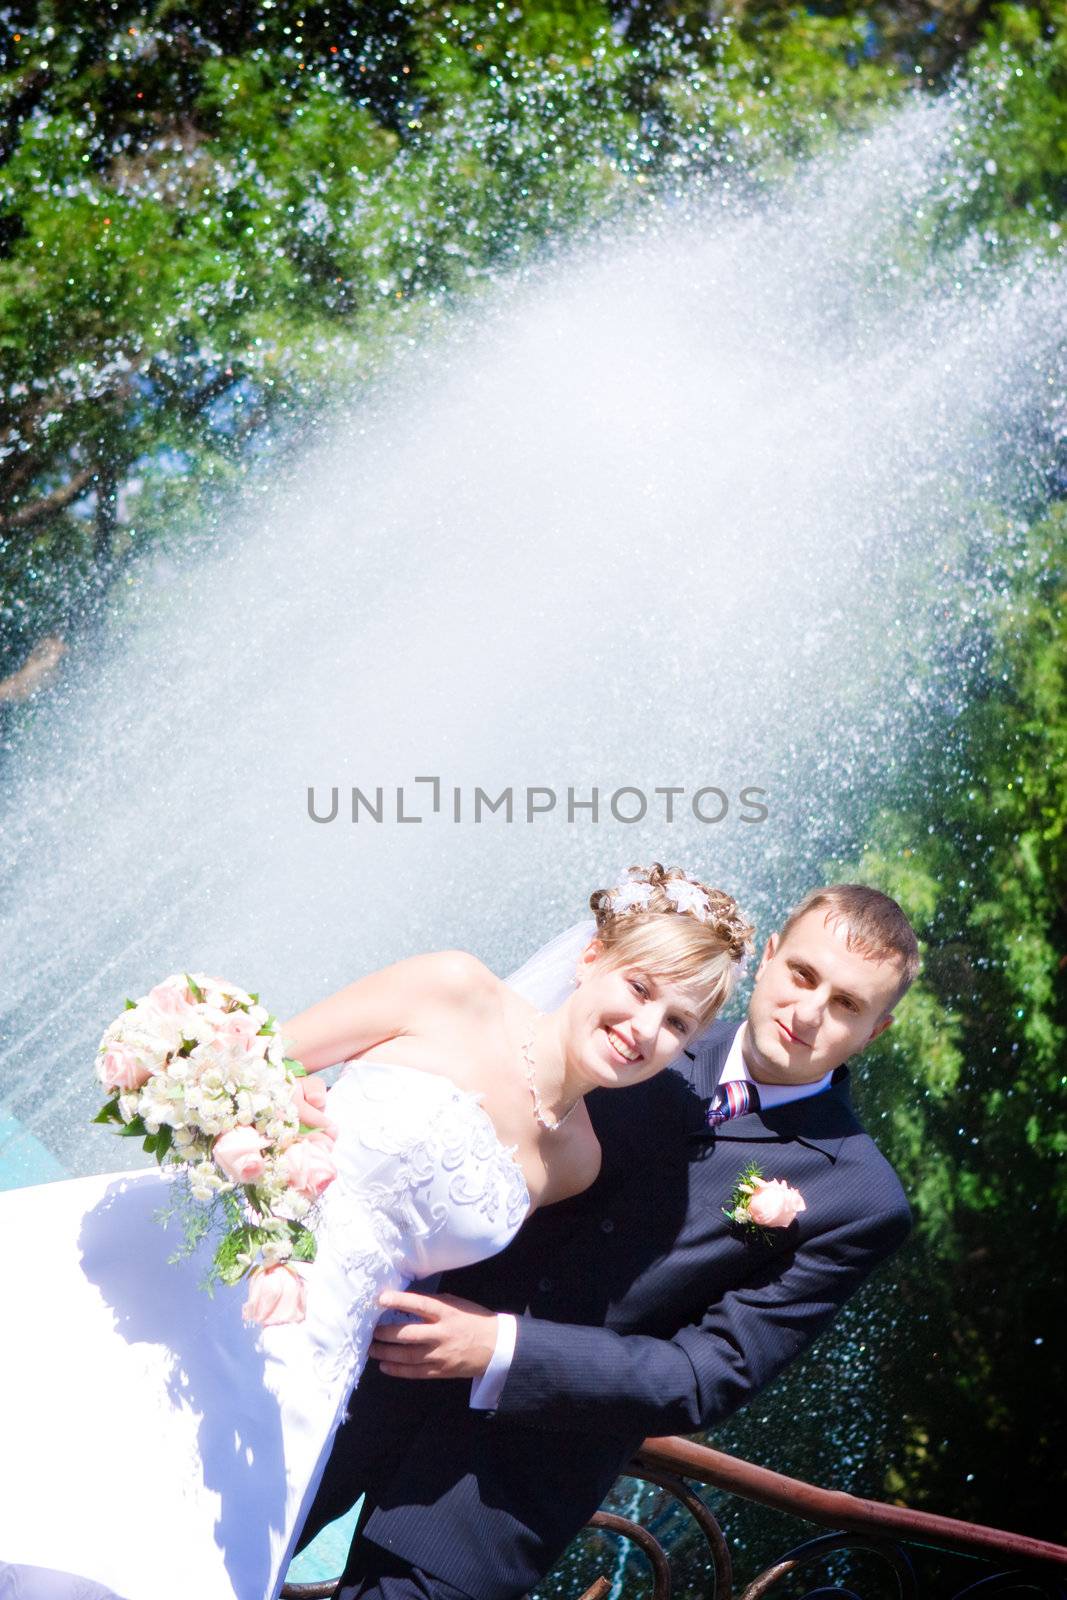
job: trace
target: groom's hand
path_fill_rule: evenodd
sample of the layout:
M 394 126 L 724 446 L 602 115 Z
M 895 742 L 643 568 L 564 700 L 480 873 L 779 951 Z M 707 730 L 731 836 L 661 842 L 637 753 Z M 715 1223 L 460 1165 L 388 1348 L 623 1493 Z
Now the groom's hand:
M 390 1376 L 408 1378 L 479 1378 L 486 1372 L 496 1344 L 496 1314 L 476 1304 L 450 1295 L 432 1296 L 385 1290 L 378 1300 L 383 1309 L 402 1312 L 418 1317 L 420 1321 L 400 1324 L 381 1322 L 377 1325 L 369 1355 L 380 1363 L 382 1372 Z

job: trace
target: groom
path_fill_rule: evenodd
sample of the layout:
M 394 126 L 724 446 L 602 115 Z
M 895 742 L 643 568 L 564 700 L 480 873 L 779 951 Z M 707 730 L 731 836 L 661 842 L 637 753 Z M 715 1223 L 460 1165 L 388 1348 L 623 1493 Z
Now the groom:
M 851 1110 L 846 1061 L 885 1029 L 919 965 L 915 935 L 896 902 L 862 885 L 836 885 L 810 892 L 766 945 L 744 1024 L 716 1022 L 679 1064 L 622 1094 L 595 1091 L 586 1102 L 603 1150 L 602 1172 L 585 1193 L 537 1212 L 502 1254 L 442 1279 L 440 1296 L 394 1294 L 383 1303 L 417 1314 L 419 1322 L 378 1325 L 370 1365 L 353 1397 L 303 1534 L 304 1543 L 365 1492 L 364 1510 L 337 1600 L 508 1600 L 535 1585 L 588 1520 L 644 1437 L 712 1428 L 745 1403 L 805 1349 L 878 1263 L 904 1240 L 911 1221 L 900 1183 Z M 760 1231 L 725 1216 L 743 1172 L 754 1162 L 764 1180 L 783 1180 L 804 1200 L 795 1219 L 790 1206 Z

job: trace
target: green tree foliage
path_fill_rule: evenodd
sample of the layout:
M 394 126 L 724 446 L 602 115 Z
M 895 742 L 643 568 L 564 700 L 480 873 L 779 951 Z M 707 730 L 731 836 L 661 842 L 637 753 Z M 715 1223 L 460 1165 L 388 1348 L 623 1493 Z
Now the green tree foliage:
M 446 4 L 343 0 L 304 9 L 293 0 L 217 5 L 206 0 L 84 0 L 71 4 L 12 4 L 0 11 L 0 673 L 17 666 L 34 640 L 94 611 L 135 547 L 181 525 L 183 507 L 228 486 L 248 450 L 265 448 L 326 386 L 363 377 L 397 323 L 490 275 L 545 238 L 593 224 L 654 189 L 727 165 L 774 165 L 840 126 L 852 126 L 909 85 L 930 80 L 932 39 L 947 61 L 971 41 L 978 13 L 937 10 L 756 4 L 721 14 L 670 4 Z M 1013 23 L 1013 50 L 1045 51 L 1044 13 L 1025 7 Z M 1051 124 L 1030 159 L 1026 203 L 1058 158 Z M 1030 130 L 1036 113 L 1020 107 L 1019 124 Z
M 539 169 L 545 117 L 551 114 L 560 152 L 553 181 L 558 194 L 568 187 L 560 168 L 575 161 L 574 126 L 595 95 L 599 65 L 559 61 L 555 101 L 530 108 L 526 125 L 462 80 L 449 85 L 440 32 L 414 6 L 374 27 L 374 8 L 353 5 L 303 19 L 297 7 L 138 6 L 119 4 L 9 12 L 0 89 L 4 146 L 0 177 L 0 535 L 8 666 L 40 631 L 62 626 L 109 582 L 136 540 L 173 520 L 189 482 L 226 484 L 246 451 L 268 441 L 272 420 L 351 372 L 365 342 L 406 300 L 460 288 L 473 266 L 488 267 L 506 235 L 521 231 L 506 203 L 523 185 L 523 165 Z M 498 123 L 508 160 L 475 132 L 479 120 Z M 429 98 L 434 69 L 440 68 L 445 88 Z
M 968 237 L 992 254 L 1026 245 L 1061 248 L 1063 218 L 1067 209 L 1067 124 L 1062 114 L 1067 92 L 1067 10 L 1062 4 L 1045 8 L 1000 3 L 984 21 L 966 63 L 970 92 L 969 113 L 961 127 L 959 179 L 946 202 L 931 209 L 932 236 L 946 243 Z
M 915 922 L 924 944 L 924 971 L 885 1038 L 872 1048 L 863 1101 L 914 1202 L 918 1238 L 899 1259 L 899 1289 L 909 1307 L 904 1456 L 892 1482 L 907 1498 L 1048 1537 L 1061 1536 L 1066 1477 L 1057 1402 L 1067 1386 L 1067 1357 L 1061 1332 L 1067 1313 L 1067 1273 L 1056 1243 L 1067 1220 L 1067 650 L 1067 505 L 1061 503 L 1034 529 L 1003 608 L 989 660 L 986 689 L 909 775 L 908 789 L 921 797 L 880 814 L 856 874 L 897 896 Z

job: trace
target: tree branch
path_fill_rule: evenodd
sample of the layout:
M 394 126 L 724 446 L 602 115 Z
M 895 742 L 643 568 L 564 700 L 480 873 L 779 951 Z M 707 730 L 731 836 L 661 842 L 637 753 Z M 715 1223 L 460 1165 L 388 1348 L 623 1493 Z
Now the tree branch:
M 202 411 L 241 380 L 243 373 L 233 368 L 221 372 L 192 394 L 185 394 L 180 382 L 164 371 L 154 370 L 150 367 L 147 374 L 166 392 L 169 399 L 184 418 L 193 420 Z
M 13 421 L 5 427 L 0 435 L 0 445 L 15 447 L 22 439 L 32 440 L 32 435 L 38 421 L 46 414 L 62 404 L 65 398 L 60 391 L 54 389 L 34 397 L 22 410 L 17 421 Z M 13 476 L 22 479 L 26 474 L 26 465 L 29 461 L 32 472 L 33 452 L 30 448 L 19 454 L 12 451 L 12 455 L 0 464 L 0 481 L 10 480 Z
M 32 527 L 47 519 L 73 502 L 98 474 L 98 466 L 92 465 L 79 470 L 72 478 L 51 493 L 0 518 L 0 533 L 19 531 Z
M 50 634 L 36 644 L 22 667 L 16 672 L 0 680 L 0 703 L 22 703 L 52 679 L 61 658 L 68 648 L 65 642 L 57 636 Z

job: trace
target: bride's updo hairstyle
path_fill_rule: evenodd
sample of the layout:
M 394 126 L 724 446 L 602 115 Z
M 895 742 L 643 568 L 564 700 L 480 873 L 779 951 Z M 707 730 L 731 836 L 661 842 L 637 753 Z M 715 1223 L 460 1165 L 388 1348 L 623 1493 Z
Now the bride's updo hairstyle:
M 697 1005 L 699 1028 L 707 1027 L 726 1002 L 740 974 L 745 957 L 751 953 L 753 929 L 730 894 L 692 877 L 679 867 L 666 868 L 655 862 L 651 867 L 633 866 L 619 885 L 594 891 L 589 902 L 596 919 L 598 940 L 602 948 L 601 960 L 609 967 L 634 966 L 690 990 Z

